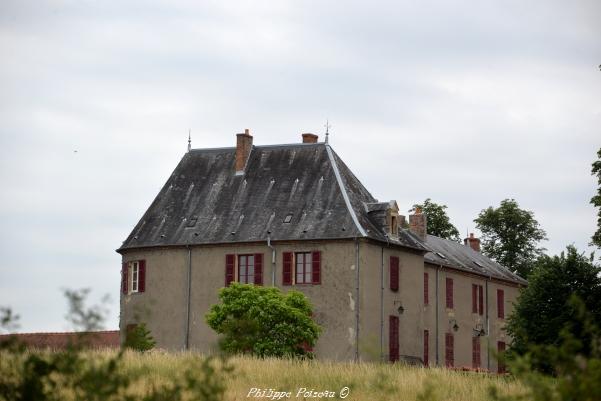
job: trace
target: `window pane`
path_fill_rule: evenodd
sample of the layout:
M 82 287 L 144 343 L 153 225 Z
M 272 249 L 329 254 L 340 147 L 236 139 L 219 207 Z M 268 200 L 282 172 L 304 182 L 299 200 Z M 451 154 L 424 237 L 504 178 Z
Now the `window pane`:
M 252 266 L 254 265 L 254 255 L 249 255 L 251 256 L 247 256 L 247 265 Z

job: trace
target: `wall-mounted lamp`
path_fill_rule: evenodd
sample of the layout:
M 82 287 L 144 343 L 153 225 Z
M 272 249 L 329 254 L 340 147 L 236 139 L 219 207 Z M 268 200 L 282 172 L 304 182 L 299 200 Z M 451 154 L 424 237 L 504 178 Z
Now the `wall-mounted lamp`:
M 459 328 L 459 327 L 457 323 L 456 319 L 451 319 L 449 322 L 449 323 L 454 331 L 457 332 Z
M 398 300 L 393 302 L 393 305 L 400 305 L 397 308 L 398 314 L 401 315 L 404 313 L 405 309 L 402 305 L 401 303 L 402 302 Z

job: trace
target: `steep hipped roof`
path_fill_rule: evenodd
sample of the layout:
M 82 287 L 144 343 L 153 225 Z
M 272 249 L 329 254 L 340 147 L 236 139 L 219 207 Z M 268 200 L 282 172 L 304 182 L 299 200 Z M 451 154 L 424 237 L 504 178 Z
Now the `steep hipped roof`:
M 157 246 L 265 241 L 269 235 L 273 241 L 284 240 L 337 239 L 365 237 L 388 242 L 422 251 L 426 250 L 417 238 L 404 230 L 397 239 L 391 239 L 369 218 L 365 204 L 377 202 L 330 147 L 323 143 L 265 146 L 253 146 L 243 175 L 235 175 L 235 148 L 205 149 L 192 150 L 185 155 L 149 208 L 119 250 Z
M 449 240 L 444 239 L 431 235 L 427 235 L 425 245 L 431 251 L 424 255 L 425 262 L 437 265 L 441 265 L 488 277 L 499 279 L 524 285 L 528 282 L 505 267 L 492 260 L 479 252 L 474 251 L 470 246 L 465 245 Z

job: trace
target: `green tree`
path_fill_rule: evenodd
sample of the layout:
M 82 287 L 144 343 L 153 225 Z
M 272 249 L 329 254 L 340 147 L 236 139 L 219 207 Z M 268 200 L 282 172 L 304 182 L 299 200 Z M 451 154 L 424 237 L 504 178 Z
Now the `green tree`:
M 510 370 L 524 385 L 526 389 L 526 393 L 507 396 L 501 396 L 497 387 L 490 389 L 493 400 L 512 401 L 524 400 L 541 401 L 587 401 L 598 400 L 601 393 L 601 333 L 599 326 L 580 298 L 574 295 L 569 299 L 569 306 L 574 312 L 573 319 L 565 325 L 561 331 L 556 345 L 544 345 L 534 344 L 529 347 L 529 352 L 509 362 Z M 538 362 L 541 358 L 545 360 L 555 377 L 551 379 L 537 368 Z
M 145 323 L 141 323 L 136 325 L 127 332 L 124 347 L 143 352 L 152 349 L 156 344 L 152 336 L 150 331 L 147 327 Z
M 213 305 L 206 317 L 208 325 L 218 333 L 222 335 L 220 346 L 222 350 L 228 353 L 248 353 L 262 357 L 268 356 L 283 357 L 305 357 L 312 358 L 313 354 L 310 350 L 315 344 L 321 328 L 311 319 L 312 308 L 307 298 L 301 293 L 297 291 L 290 291 L 285 294 L 277 288 L 256 286 L 249 284 L 232 283 L 229 287 L 221 289 L 219 295 L 221 303 Z
M 590 203 L 594 205 L 596 208 L 600 208 L 597 214 L 597 231 L 593 235 L 591 244 L 601 248 L 601 147 L 597 153 L 598 160 L 592 164 L 592 169 L 591 174 L 597 176 L 597 185 L 598 183 L 597 194 L 591 199 Z
M 561 340 L 560 333 L 564 327 L 569 326 L 574 334 L 583 341 L 582 352 L 586 355 L 590 355 L 590 338 L 586 340 L 584 328 L 579 327 L 575 319 L 579 312 L 568 302 L 572 295 L 578 296 L 589 311 L 593 322 L 601 326 L 601 267 L 595 265 L 592 259 L 578 253 L 575 247 L 569 245 L 566 252 L 562 252 L 560 256 L 543 256 L 537 262 L 529 278 L 529 285 L 521 291 L 513 312 L 508 319 L 507 331 L 513 339 L 512 352 L 523 355 L 533 348 L 547 345 L 558 346 Z M 544 360 L 538 365 L 542 368 L 548 367 Z
M 427 230 L 429 234 L 458 242 L 460 241 L 459 232 L 455 226 L 449 222 L 450 220 L 446 212 L 447 206 L 445 205 L 440 205 L 432 201 L 428 197 L 422 204 L 414 204 L 410 212 L 414 212 L 418 207 L 426 215 L 427 221 Z
M 504 199 L 498 208 L 489 207 L 481 211 L 474 221 L 478 230 L 482 233 L 482 252 L 523 277 L 528 277 L 534 263 L 541 254 L 545 249 L 536 247 L 540 241 L 547 239 L 545 231 L 539 227 L 539 223 L 535 220 L 533 212 L 521 209 L 515 199 Z

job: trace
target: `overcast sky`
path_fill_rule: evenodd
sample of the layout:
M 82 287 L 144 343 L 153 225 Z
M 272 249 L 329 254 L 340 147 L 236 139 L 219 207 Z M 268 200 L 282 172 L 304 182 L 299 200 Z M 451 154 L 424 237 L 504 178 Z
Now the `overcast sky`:
M 533 212 L 550 239 L 542 244 L 554 255 L 571 243 L 584 251 L 596 226 L 596 211 L 589 203 L 597 184 L 589 172 L 601 142 L 601 1 L 586 1 L 280 1 L 47 1 L 1 0 L 0 5 L 0 271 L 0 305 L 10 306 L 21 315 L 21 331 L 54 331 L 67 329 L 62 288 L 93 288 L 94 300 L 108 293 L 112 299 L 107 329 L 118 328 L 120 256 L 115 252 L 147 208 L 185 152 L 190 127 L 194 148 L 234 146 L 236 133 L 250 127 L 255 144 L 300 143 L 302 131 L 323 135 L 326 118 L 332 124 L 330 142 L 335 150 L 378 200 L 396 199 L 403 212 L 428 197 L 449 207 L 448 214 L 461 233 L 474 230 L 473 220 L 482 209 L 514 197 L 522 207 Z

